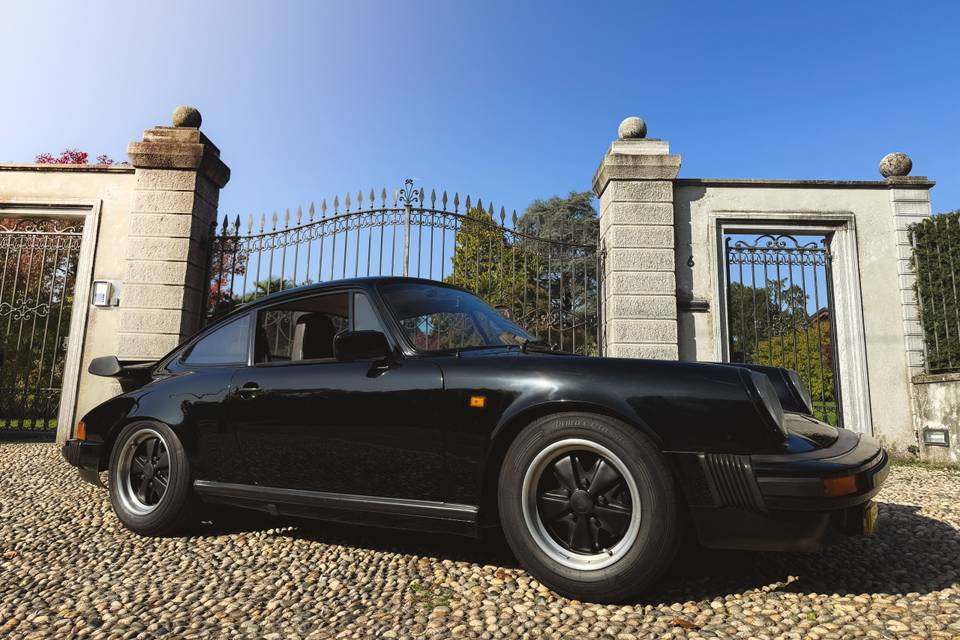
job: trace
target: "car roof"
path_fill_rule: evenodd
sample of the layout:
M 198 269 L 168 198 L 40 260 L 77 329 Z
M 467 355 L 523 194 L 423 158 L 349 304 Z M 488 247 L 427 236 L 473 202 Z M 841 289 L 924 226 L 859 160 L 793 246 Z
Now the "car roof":
M 420 278 L 399 276 L 374 276 L 334 280 L 299 286 L 275 292 L 240 305 L 221 318 L 217 322 L 224 319 L 264 305 L 268 305 L 288 297 L 294 297 L 307 293 L 319 293 L 329 289 L 337 289 L 350 286 L 368 288 L 381 284 L 405 283 L 412 284 L 420 284 L 450 288 L 470 293 L 466 288 L 436 280 Z

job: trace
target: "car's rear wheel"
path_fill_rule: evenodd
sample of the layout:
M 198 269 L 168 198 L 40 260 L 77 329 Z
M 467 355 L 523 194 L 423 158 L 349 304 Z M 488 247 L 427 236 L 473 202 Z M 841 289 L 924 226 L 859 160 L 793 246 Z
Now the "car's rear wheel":
M 175 533 L 185 527 L 192 515 L 193 497 L 190 481 L 189 463 L 179 439 L 169 426 L 156 422 L 137 422 L 126 426 L 117 437 L 111 453 L 109 483 L 111 503 L 118 517 L 127 528 L 144 535 L 159 536 Z
M 508 450 L 501 470 L 498 499 L 501 521 L 507 541 L 520 562 L 543 583 L 565 596 L 595 601 L 620 601 L 650 587 L 664 572 L 673 558 L 678 536 L 678 504 L 672 476 L 657 448 L 636 428 L 604 416 L 580 413 L 565 413 L 540 418 L 520 432 Z

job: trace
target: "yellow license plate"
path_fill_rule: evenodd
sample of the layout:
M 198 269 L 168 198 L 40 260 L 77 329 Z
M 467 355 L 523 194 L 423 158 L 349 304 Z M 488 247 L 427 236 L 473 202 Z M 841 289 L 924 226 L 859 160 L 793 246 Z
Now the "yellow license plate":
M 878 510 L 877 503 L 872 500 L 865 505 L 863 513 L 863 534 L 866 536 L 871 536 L 875 534 L 877 528 L 878 518 Z

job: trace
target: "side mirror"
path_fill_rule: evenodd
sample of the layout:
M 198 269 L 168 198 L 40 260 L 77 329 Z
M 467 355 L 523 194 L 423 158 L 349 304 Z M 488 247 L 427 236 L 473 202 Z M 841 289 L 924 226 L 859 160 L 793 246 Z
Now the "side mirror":
M 360 360 L 371 360 L 387 358 L 391 355 L 391 349 L 385 335 L 378 331 L 366 330 L 364 331 L 348 331 L 337 334 L 334 339 L 333 347 L 335 359 L 342 362 L 350 362 Z
M 94 358 L 90 363 L 88 368 L 88 372 L 96 376 L 109 377 L 113 377 L 117 376 L 121 373 L 122 369 L 116 356 L 111 355 Z

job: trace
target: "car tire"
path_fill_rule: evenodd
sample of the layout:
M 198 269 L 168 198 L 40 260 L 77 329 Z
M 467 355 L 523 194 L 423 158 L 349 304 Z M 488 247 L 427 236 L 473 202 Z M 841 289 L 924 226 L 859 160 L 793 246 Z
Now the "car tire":
M 673 559 L 678 541 L 679 503 L 673 478 L 660 452 L 640 430 L 610 417 L 584 413 L 565 413 L 542 417 L 521 430 L 506 453 L 499 477 L 498 506 L 505 537 L 517 559 L 538 580 L 562 596 L 596 602 L 622 602 L 651 587 L 661 577 Z
M 182 531 L 193 519 L 195 500 L 191 485 L 191 474 L 188 460 L 181 442 L 170 427 L 162 423 L 150 421 L 138 421 L 123 428 L 113 445 L 109 466 L 109 490 L 112 506 L 120 521 L 129 529 L 141 535 L 154 536 L 166 536 Z

